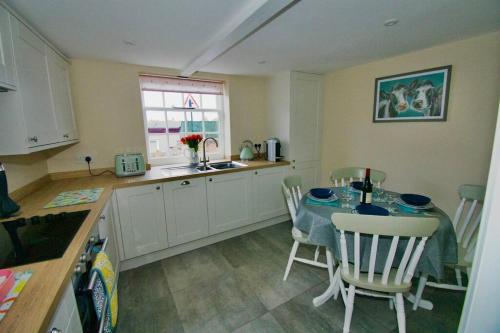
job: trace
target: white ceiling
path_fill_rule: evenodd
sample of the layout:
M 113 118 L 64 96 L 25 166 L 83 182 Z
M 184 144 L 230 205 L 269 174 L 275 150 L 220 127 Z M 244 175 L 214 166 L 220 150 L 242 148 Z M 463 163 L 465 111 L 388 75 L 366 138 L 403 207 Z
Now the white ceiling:
M 416 1 L 402 0 L 302 0 L 208 65 L 202 71 L 235 74 L 267 74 L 284 70 L 299 70 L 319 73 L 358 64 L 500 29 L 500 0 L 420 0 Z M 7 0 L 6 2 L 65 53 L 71 57 L 104 59 L 137 64 L 182 69 L 205 50 L 216 35 L 227 28 L 228 24 L 243 11 L 259 0 L 105 0 Z M 383 22 L 391 18 L 396 18 L 401 21 L 393 27 L 384 27 Z M 124 45 L 123 40 L 135 42 L 133 46 Z M 257 64 L 264 59 L 266 64 Z

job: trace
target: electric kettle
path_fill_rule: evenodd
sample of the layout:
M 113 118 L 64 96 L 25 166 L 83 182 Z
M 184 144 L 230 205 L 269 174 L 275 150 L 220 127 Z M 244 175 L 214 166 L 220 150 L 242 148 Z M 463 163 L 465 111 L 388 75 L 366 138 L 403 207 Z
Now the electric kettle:
M 240 160 L 246 161 L 247 160 L 252 160 L 254 157 L 253 150 L 253 145 L 252 141 L 248 140 L 244 140 L 246 141 L 243 141 L 240 147 Z
M 4 218 L 12 216 L 15 213 L 20 209 L 20 206 L 15 203 L 8 195 L 8 189 L 7 180 L 6 176 L 5 169 L 0 161 L 0 218 Z

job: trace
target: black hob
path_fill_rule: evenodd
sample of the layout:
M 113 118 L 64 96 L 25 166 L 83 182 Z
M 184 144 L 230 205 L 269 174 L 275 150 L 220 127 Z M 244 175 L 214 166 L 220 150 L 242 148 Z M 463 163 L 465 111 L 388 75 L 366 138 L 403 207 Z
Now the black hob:
M 43 216 L 35 216 L 27 219 L 23 218 L 16 219 L 6 222 L 0 223 L 0 268 L 5 268 L 63 257 L 64 253 L 90 211 L 86 210 L 84 211 L 72 212 L 56 214 L 51 214 Z

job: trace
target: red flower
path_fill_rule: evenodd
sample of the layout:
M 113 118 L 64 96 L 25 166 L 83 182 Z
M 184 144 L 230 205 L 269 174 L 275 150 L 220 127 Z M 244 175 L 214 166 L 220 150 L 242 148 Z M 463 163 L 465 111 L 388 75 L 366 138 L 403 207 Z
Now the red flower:
M 201 135 L 197 134 L 193 134 L 181 138 L 180 141 L 183 144 L 185 144 L 196 151 L 198 150 L 198 145 L 203 139 L 203 137 Z

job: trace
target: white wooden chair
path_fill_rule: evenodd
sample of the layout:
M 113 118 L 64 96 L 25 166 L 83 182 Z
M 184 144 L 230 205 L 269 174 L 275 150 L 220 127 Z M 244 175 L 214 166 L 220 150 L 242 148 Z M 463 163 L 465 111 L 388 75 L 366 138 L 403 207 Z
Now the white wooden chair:
M 405 332 L 406 326 L 403 293 L 408 292 L 412 285 L 411 280 L 426 243 L 428 237 L 432 235 L 439 225 L 438 218 L 398 217 L 375 216 L 340 213 L 334 213 L 331 220 L 340 232 L 341 260 L 341 279 L 349 284 L 347 297 L 344 297 L 346 307 L 343 331 L 349 332 L 351 319 L 353 311 L 354 298 L 356 293 L 369 296 L 390 298 L 391 309 L 395 303 L 399 332 Z M 368 272 L 364 273 L 360 272 L 360 237 L 361 233 L 366 237 L 371 237 L 371 243 Z M 387 257 L 377 259 L 377 252 L 379 236 L 393 236 Z M 407 245 L 397 268 L 392 268 L 398 244 L 400 237 L 408 237 Z M 349 247 L 352 251 L 353 265 L 348 260 L 349 256 L 346 235 L 347 231 L 354 233 L 353 242 Z M 375 265 L 377 260 L 384 260 L 384 269 L 382 274 L 375 273 Z
M 361 181 L 364 179 L 365 173 L 365 168 L 361 167 L 347 167 L 345 168 L 337 169 L 332 171 L 330 178 L 332 184 L 336 187 L 345 186 L 346 182 Z M 380 188 L 382 184 L 386 177 L 385 172 L 378 170 L 371 169 L 371 173 L 370 178 L 372 182 L 375 186 Z
M 481 185 L 472 185 L 464 184 L 459 186 L 458 191 L 461 200 L 454 217 L 453 224 L 457 238 L 458 262 L 454 267 L 457 284 L 447 284 L 427 281 L 427 276 L 423 274 L 420 278 L 414 303 L 413 310 L 417 309 L 421 300 L 422 295 L 425 285 L 444 289 L 465 291 L 467 287 L 463 285 L 462 278 L 462 271 L 469 277 L 476 246 L 478 232 L 481 219 L 482 207 L 485 194 L 485 187 Z
M 286 281 L 291 269 L 293 262 L 296 261 L 310 265 L 323 268 L 327 268 L 329 273 L 330 281 L 333 281 L 333 271 L 335 266 L 332 254 L 327 247 L 326 252 L 327 263 L 323 263 L 318 261 L 320 246 L 316 246 L 314 257 L 314 260 L 298 257 L 296 255 L 298 249 L 300 244 L 305 244 L 314 245 L 308 239 L 308 235 L 293 226 L 292 229 L 292 238 L 295 240 L 291 250 L 283 279 L 285 281 Z M 300 176 L 289 176 L 284 178 L 282 184 L 282 188 L 291 217 L 293 222 L 295 222 L 297 210 L 302 196 L 300 186 L 301 188 L 302 182 Z

